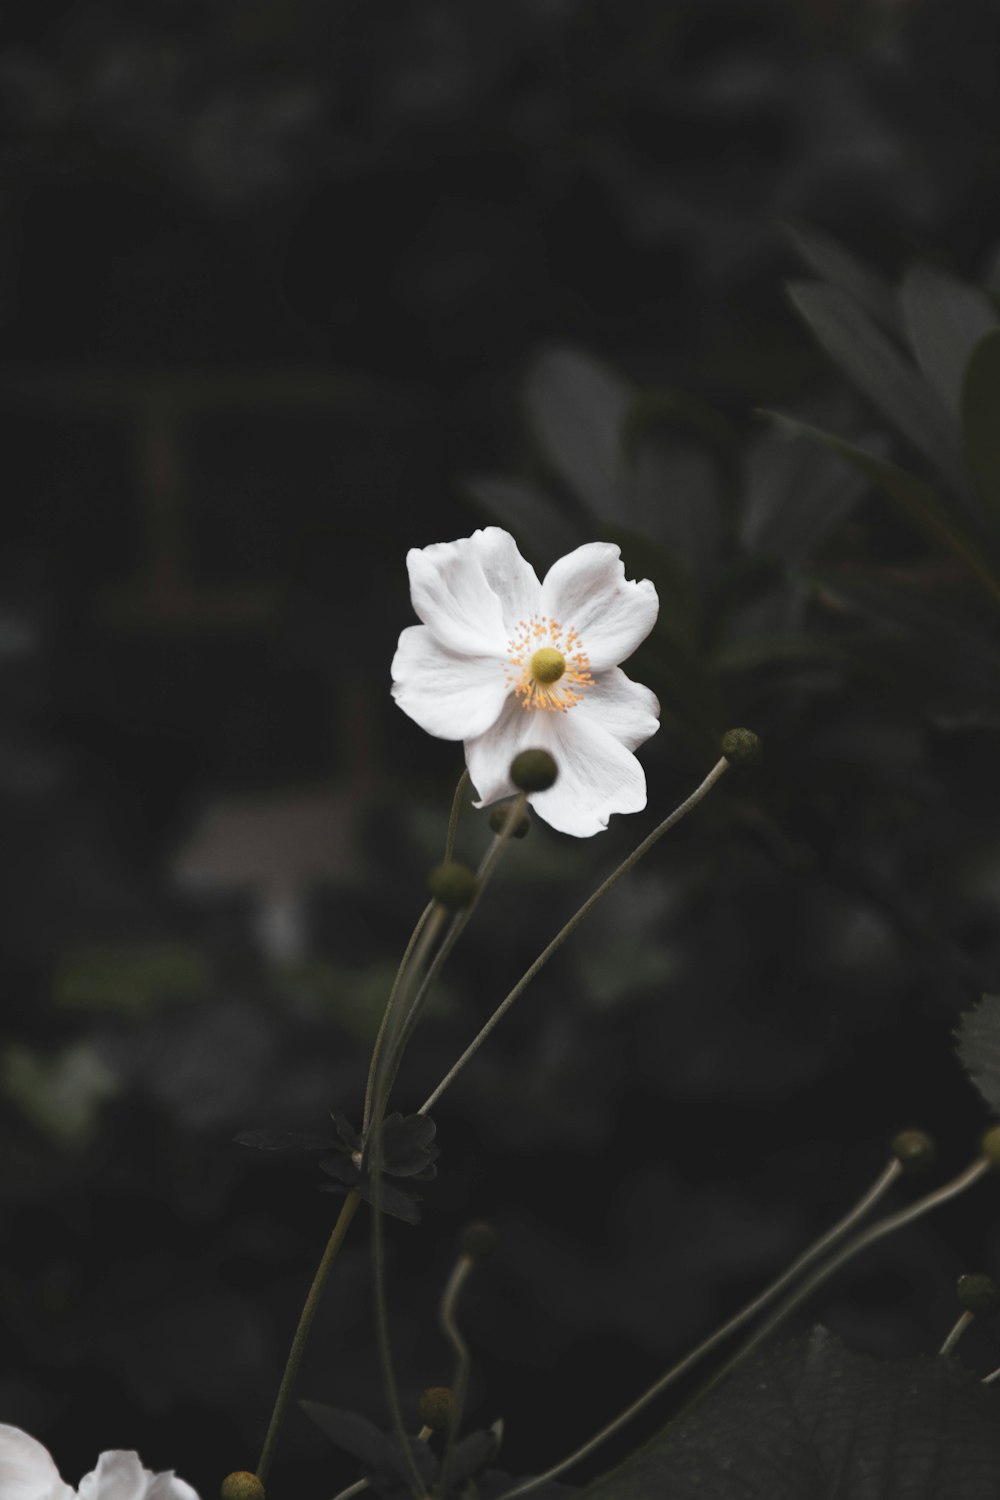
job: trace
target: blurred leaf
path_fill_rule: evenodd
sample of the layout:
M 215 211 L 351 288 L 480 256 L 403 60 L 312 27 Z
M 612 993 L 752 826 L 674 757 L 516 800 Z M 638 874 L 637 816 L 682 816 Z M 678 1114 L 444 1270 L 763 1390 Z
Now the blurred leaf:
M 836 641 L 822 635 L 797 633 L 754 636 L 724 645 L 713 655 L 711 662 L 714 670 L 722 673 L 750 671 L 758 668 L 818 661 L 841 661 L 844 657 L 843 646 Z
M 961 398 L 962 427 L 966 461 L 977 492 L 984 503 L 990 522 L 1000 526 L 1000 330 L 986 335 L 976 346 L 966 367 Z
M 858 389 L 883 413 L 908 443 L 932 463 L 958 496 L 965 494 L 967 487 L 956 436 L 942 403 L 917 372 L 852 297 L 838 288 L 817 283 L 790 283 L 788 295 L 824 349 Z
M 962 1017 L 956 1034 L 958 1056 L 970 1075 L 974 1084 L 993 1113 L 1000 1116 L 1000 996 L 986 995 L 977 1006 Z
M 210 994 L 214 983 L 212 965 L 206 954 L 194 945 L 178 943 L 152 943 L 78 948 L 70 951 L 59 960 L 52 981 L 54 1002 L 63 1007 L 141 1015 L 147 1015 L 172 1002 L 198 999 Z
M 61 1146 L 76 1149 L 84 1149 L 94 1138 L 101 1103 L 119 1091 L 119 1080 L 94 1045 L 79 1041 L 53 1056 L 41 1054 L 21 1045 L 8 1046 L 0 1056 L 0 1091 L 21 1110 L 34 1126 Z
M 949 410 L 958 417 L 962 406 L 963 377 L 972 351 L 982 338 L 1000 326 L 993 304 L 981 290 L 944 271 L 924 265 L 916 265 L 907 272 L 900 290 L 900 298 L 909 337 L 920 367 Z
M 983 542 L 967 525 L 946 509 L 934 491 L 920 480 L 890 461 L 853 446 L 841 438 L 781 413 L 766 412 L 788 436 L 804 438 L 827 448 L 868 478 L 926 535 L 947 547 L 965 563 L 996 600 L 1000 598 L 1000 586 Z
M 554 500 L 542 487 L 521 479 L 479 475 L 462 478 L 461 487 L 477 507 L 485 511 L 488 518 L 511 532 L 523 554 L 536 564 L 543 575 L 552 562 L 577 546 L 584 539 L 581 531 L 570 518 L 563 514 Z
M 827 537 L 853 510 L 867 490 L 868 476 L 846 474 L 830 464 L 811 444 L 790 444 L 784 435 L 772 430 L 763 434 L 750 448 L 745 466 L 746 477 L 741 506 L 740 529 L 743 542 L 749 552 L 770 554 L 787 562 L 800 562 L 813 554 Z
M 674 1500 L 757 1500 L 805 1500 L 822 1495 L 827 1500 L 984 1500 L 995 1493 L 1000 1463 L 1000 1393 L 981 1385 L 977 1377 L 952 1360 L 939 1358 L 881 1361 L 850 1352 L 821 1327 L 807 1337 L 763 1352 L 737 1370 L 722 1386 L 671 1423 L 635 1454 L 580 1493 L 590 1500 L 648 1500 L 662 1495 Z
M 592 357 L 567 348 L 555 348 L 540 354 L 529 372 L 524 392 L 529 422 L 552 469 L 596 519 L 622 518 L 623 434 L 634 391 L 622 377 Z
M 784 235 L 806 264 L 823 279 L 846 292 L 889 331 L 897 332 L 899 320 L 892 288 L 830 236 L 818 229 L 790 223 L 780 225 Z
M 285 1130 L 253 1129 L 240 1132 L 234 1138 L 235 1143 L 264 1151 L 307 1150 L 329 1150 L 334 1143 L 331 1137 L 321 1137 L 307 1133 Z

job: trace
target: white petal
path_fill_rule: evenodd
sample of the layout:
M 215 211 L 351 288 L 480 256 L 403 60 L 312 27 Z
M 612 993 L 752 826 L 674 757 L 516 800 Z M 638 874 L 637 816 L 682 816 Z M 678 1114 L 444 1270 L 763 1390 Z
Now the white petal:
M 427 732 L 440 738 L 458 740 L 480 735 L 498 719 L 510 689 L 506 676 L 506 662 L 497 657 L 459 655 L 441 646 L 427 626 L 411 626 L 402 632 L 392 664 L 392 695 L 401 708 Z
M 634 750 L 658 731 L 660 706 L 655 694 L 648 688 L 631 680 L 620 668 L 616 667 L 595 676 L 594 682 L 571 712 L 594 720 L 629 750 Z
M 145 1500 L 148 1482 L 154 1477 L 142 1465 L 135 1451 L 106 1451 L 100 1455 L 96 1468 L 82 1478 L 78 1490 L 79 1500 Z
M 62 1481 L 53 1459 L 44 1445 L 19 1429 L 0 1423 L 0 1495 L 5 1500 L 73 1500 L 74 1491 Z
M 542 583 L 541 610 L 565 629 L 576 629 L 594 672 L 601 672 L 624 661 L 651 631 L 660 606 L 654 585 L 648 580 L 634 582 L 626 580 L 618 546 L 597 541 L 583 545 L 553 564 Z
M 480 798 L 477 806 L 487 805 L 516 791 L 509 775 L 510 764 L 517 753 L 526 748 L 549 748 L 544 738 L 544 730 L 537 730 L 538 721 L 555 716 L 543 711 L 526 710 L 520 699 L 512 695 L 506 702 L 498 719 L 484 734 L 467 740 L 465 746 L 466 761 L 472 783 Z
M 519 619 L 537 611 L 540 589 L 534 570 L 519 554 L 512 537 L 498 528 L 486 528 L 467 538 L 410 550 L 407 556 L 413 606 L 420 619 L 428 626 L 440 644 L 455 652 L 466 655 L 503 656 Z
M 173 1470 L 154 1475 L 146 1491 L 145 1500 L 199 1500 L 197 1493 L 188 1483 L 176 1477 Z
M 565 713 L 525 710 L 518 700 L 511 698 L 496 723 L 480 737 L 466 742 L 465 751 L 470 777 L 479 794 L 479 807 L 515 793 L 508 771 L 514 756 L 525 748 L 544 748 L 552 754 L 559 769 L 559 779 L 550 790 L 529 795 L 529 801 L 539 815 L 555 829 L 579 837 L 588 837 L 606 828 L 610 814 L 641 811 L 646 805 L 646 784 L 643 769 L 632 753 L 602 725 L 599 713 L 583 714 L 581 704 Z
M 559 778 L 550 790 L 530 795 L 529 800 L 539 816 L 559 831 L 578 837 L 588 837 L 606 828 L 610 814 L 642 811 L 646 804 L 646 784 L 644 772 L 636 757 L 607 731 L 594 716 L 584 716 L 574 709 L 564 714 L 546 713 L 535 716 L 548 722 L 542 727 L 547 731 L 548 743 L 542 746 L 550 750 L 559 768 Z

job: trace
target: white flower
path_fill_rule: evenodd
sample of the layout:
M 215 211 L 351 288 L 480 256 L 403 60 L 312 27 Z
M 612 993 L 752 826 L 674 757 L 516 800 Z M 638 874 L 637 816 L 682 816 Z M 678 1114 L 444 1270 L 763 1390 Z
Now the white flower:
M 507 532 L 490 526 L 465 539 L 410 550 L 407 557 L 413 607 L 423 623 L 403 630 L 392 665 L 393 695 L 401 708 L 425 730 L 441 738 L 464 741 L 467 765 L 482 806 L 513 793 L 509 765 L 520 750 L 539 748 L 551 752 L 560 773 L 554 787 L 529 797 L 540 816 L 561 832 L 586 837 L 606 828 L 610 813 L 640 811 L 646 804 L 645 776 L 632 751 L 658 730 L 659 703 L 652 691 L 630 680 L 618 667 L 650 632 L 658 612 L 658 597 L 651 581 L 627 582 L 618 546 L 602 542 L 585 544 L 553 564 L 541 583 Z
M 96 1468 L 82 1479 L 78 1491 L 63 1481 L 50 1454 L 42 1444 L 17 1428 L 0 1423 L 0 1497 L 4 1500 L 199 1500 L 196 1491 L 171 1471 L 155 1474 L 143 1467 L 136 1452 L 110 1451 L 101 1454 Z

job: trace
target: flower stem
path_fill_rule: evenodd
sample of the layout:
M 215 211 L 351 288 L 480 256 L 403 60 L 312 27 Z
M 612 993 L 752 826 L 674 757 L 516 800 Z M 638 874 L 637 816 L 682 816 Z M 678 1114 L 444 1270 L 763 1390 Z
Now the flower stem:
M 729 767 L 728 759 L 722 757 L 698 788 L 657 827 L 590 896 L 528 969 L 418 1111 L 421 1115 L 428 1113 L 437 1101 L 479 1049 L 499 1022 L 545 964 L 570 936 L 598 902 L 624 875 L 628 873 L 659 840 L 702 800 Z M 516 825 L 518 813 L 514 811 L 506 820 L 505 831 Z
M 433 911 L 436 903 L 431 900 L 423 910 L 412 932 L 394 979 L 373 1048 L 366 1085 L 362 1131 L 362 1136 L 370 1123 L 375 1079 L 379 1060 L 400 986 L 408 971 L 408 967 L 421 934 Z
M 446 862 L 451 861 L 453 857 L 456 832 L 463 798 L 470 781 L 469 770 L 465 768 L 462 773 L 457 784 L 453 798 L 447 832 L 444 858 Z
M 902 1172 L 901 1164 L 893 1157 L 872 1185 L 846 1214 L 821 1236 L 757 1296 L 701 1343 L 675 1363 L 629 1406 L 583 1445 L 544 1473 L 505 1493 L 501 1500 L 507 1500 L 555 1477 L 572 1467 L 613 1436 L 689 1369 L 767 1305 L 810 1265 L 853 1228 L 877 1203 Z
M 332 1266 L 360 1202 L 359 1195 L 352 1191 L 347 1194 L 314 1277 L 300 1316 L 275 1401 L 256 1472 L 261 1482 L 265 1481 L 311 1327 Z
M 965 1310 L 958 1318 L 943 1342 L 939 1350 L 939 1355 L 948 1355 L 953 1351 L 962 1335 L 973 1319 L 974 1315 L 971 1311 Z
M 469 1366 L 469 1349 L 455 1319 L 455 1312 L 460 1291 L 475 1262 L 470 1256 L 462 1255 L 457 1261 L 443 1293 L 439 1316 L 442 1329 L 455 1352 L 456 1359 L 452 1387 L 453 1399 L 441 1469 L 440 1490 L 442 1497 L 447 1497 L 453 1453 L 460 1428 L 468 1384 Z

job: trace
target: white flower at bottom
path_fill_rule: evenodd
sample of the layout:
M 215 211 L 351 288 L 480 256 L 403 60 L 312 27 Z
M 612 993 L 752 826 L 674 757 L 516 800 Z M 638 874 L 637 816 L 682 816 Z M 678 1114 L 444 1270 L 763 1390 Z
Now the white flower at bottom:
M 392 693 L 402 710 L 437 738 L 464 741 L 467 765 L 482 806 L 513 793 L 509 764 L 522 749 L 545 749 L 554 756 L 560 776 L 553 787 L 528 798 L 541 817 L 561 832 L 586 837 L 606 828 L 610 814 L 640 811 L 646 804 L 645 775 L 632 752 L 658 729 L 659 704 L 653 692 L 628 678 L 619 666 L 651 631 L 660 607 L 653 583 L 626 581 L 618 547 L 600 542 L 583 545 L 553 564 L 541 583 L 508 533 L 490 526 L 465 539 L 410 550 L 407 557 L 413 607 L 423 624 L 403 629 L 392 665 Z
M 63 1481 L 49 1452 L 42 1444 L 17 1428 L 0 1423 L 0 1497 L 4 1500 L 199 1500 L 193 1488 L 170 1471 L 155 1474 L 144 1468 L 136 1452 L 110 1451 L 101 1454 L 95 1469 L 81 1480 L 78 1491 Z

